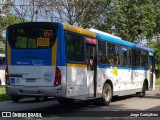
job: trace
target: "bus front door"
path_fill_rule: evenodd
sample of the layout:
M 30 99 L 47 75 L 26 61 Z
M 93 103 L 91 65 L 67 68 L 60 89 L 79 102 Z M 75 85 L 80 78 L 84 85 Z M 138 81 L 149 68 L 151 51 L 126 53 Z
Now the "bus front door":
M 88 92 L 89 96 L 87 97 L 96 97 L 96 76 L 95 78 L 96 74 L 96 68 L 97 64 L 96 61 L 97 63 L 96 56 L 96 46 L 94 45 L 86 44 L 86 51 L 87 65 L 87 84 Z

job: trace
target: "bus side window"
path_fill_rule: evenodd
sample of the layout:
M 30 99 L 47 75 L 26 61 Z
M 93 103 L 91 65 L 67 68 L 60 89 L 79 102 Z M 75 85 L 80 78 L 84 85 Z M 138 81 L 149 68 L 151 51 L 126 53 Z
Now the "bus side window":
M 72 61 L 77 62 L 84 62 L 84 44 L 83 37 L 80 35 L 68 32 L 66 32 L 66 36 L 67 50 L 67 61 L 70 62 Z
M 114 65 L 114 58 L 113 54 L 109 54 L 108 57 L 108 64 L 110 65 Z
M 107 64 L 107 53 L 106 48 L 107 46 L 105 41 L 98 40 L 98 63 L 103 64 Z

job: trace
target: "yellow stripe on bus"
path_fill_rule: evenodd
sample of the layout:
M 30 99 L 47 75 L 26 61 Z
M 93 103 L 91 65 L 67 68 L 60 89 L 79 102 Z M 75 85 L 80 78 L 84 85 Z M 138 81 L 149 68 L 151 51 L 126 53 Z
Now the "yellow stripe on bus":
M 88 36 L 96 38 L 94 37 L 96 37 L 96 33 L 92 32 L 88 30 L 86 30 L 82 28 L 77 27 L 67 24 L 63 24 L 65 30 L 66 30 L 77 33 L 82 34 Z
M 7 42 L 7 61 L 8 65 L 11 65 L 11 49 L 9 44 Z
M 52 48 L 52 66 L 56 66 L 56 62 L 57 50 L 57 40 L 58 42 L 57 38 Z
M 83 67 L 87 68 L 87 65 L 81 64 L 73 64 L 69 63 L 68 62 L 67 67 Z

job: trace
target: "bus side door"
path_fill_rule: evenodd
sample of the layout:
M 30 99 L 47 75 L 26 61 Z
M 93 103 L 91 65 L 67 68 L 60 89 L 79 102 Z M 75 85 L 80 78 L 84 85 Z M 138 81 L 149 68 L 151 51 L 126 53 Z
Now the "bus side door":
M 96 57 L 96 46 L 94 45 L 86 44 L 86 52 L 87 66 L 87 80 L 88 94 L 89 96 L 87 97 L 95 97 L 96 91 L 96 76 L 95 78 L 96 74 L 96 71 L 97 67 L 96 67 L 97 65 L 96 60 L 97 62 Z

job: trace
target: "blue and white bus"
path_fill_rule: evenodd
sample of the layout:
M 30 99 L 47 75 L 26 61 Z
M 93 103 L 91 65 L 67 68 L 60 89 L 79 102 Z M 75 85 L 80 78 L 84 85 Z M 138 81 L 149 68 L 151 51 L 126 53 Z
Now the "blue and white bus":
M 127 95 L 139 92 L 140 96 L 144 96 L 146 91 L 155 87 L 154 70 L 154 53 L 153 49 L 145 47 L 122 40 L 119 37 L 115 37 L 102 32 L 88 30 L 66 24 L 51 22 L 30 22 L 28 23 L 21 23 L 9 26 L 7 29 L 6 55 L 7 59 L 6 76 L 6 87 L 7 93 L 13 101 L 18 102 L 21 97 L 53 97 L 57 98 L 58 102 L 62 104 L 73 103 L 75 99 L 83 100 L 94 99 L 101 99 L 105 105 L 109 104 L 113 96 L 119 95 L 117 96 Z

